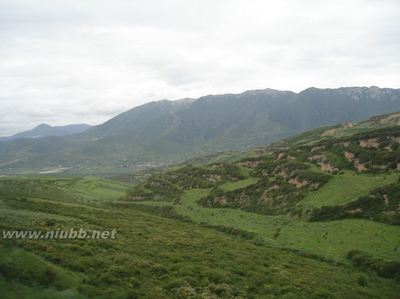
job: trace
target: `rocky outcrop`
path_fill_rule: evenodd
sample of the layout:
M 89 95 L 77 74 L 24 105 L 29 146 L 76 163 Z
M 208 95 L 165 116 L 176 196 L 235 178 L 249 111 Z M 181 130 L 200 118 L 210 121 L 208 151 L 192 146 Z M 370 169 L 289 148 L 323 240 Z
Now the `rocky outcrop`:
M 282 152 L 283 153 L 279 153 L 277 157 L 277 160 L 283 160 L 281 159 L 285 158 L 286 154 Z
M 337 130 L 338 129 L 329 129 L 325 131 L 324 131 L 321 136 L 324 137 L 332 136 L 336 134 Z
M 277 175 L 277 176 L 281 177 L 285 179 L 286 179 L 291 175 L 286 171 L 288 170 L 282 170 L 278 172 Z
M 355 155 L 352 153 L 348 151 L 345 151 L 344 155 L 346 159 L 350 162 L 351 162 L 355 159 Z
M 331 164 L 328 160 L 328 158 L 324 155 L 315 155 L 308 157 L 309 162 L 310 161 L 315 162 L 319 165 L 320 165 L 322 171 L 325 171 L 330 173 L 334 173 L 338 171 L 339 171 L 339 169 Z
M 293 178 L 288 181 L 291 184 L 296 186 L 296 188 L 300 188 L 305 186 L 309 183 L 308 182 L 304 180 L 300 180 L 296 178 Z
M 325 162 L 321 164 L 321 170 L 324 171 L 331 173 L 335 173 L 339 171 L 339 169 L 328 162 Z
M 225 197 L 223 196 L 218 196 L 220 197 L 215 197 L 214 199 L 214 203 L 218 205 L 223 206 L 227 204 L 227 201 Z
M 378 138 L 369 138 L 371 139 L 364 140 L 360 140 L 359 143 L 360 147 L 365 148 L 378 148 L 380 144 L 379 143 L 377 139 Z
M 364 163 L 360 163 L 358 159 L 357 159 L 354 161 L 354 165 L 358 172 L 362 172 L 367 170 L 367 169 Z
M 213 183 L 217 183 L 221 181 L 222 181 L 222 176 L 220 175 L 213 174 L 209 175 L 207 179 L 211 182 Z

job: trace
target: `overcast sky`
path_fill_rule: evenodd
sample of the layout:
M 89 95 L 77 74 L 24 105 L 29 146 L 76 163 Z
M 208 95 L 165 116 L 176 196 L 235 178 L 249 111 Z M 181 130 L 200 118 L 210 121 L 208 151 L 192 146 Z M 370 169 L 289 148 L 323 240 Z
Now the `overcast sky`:
M 163 0 L 112 0 L 107 1 L 95 0 L 0 0 L 0 136 L 16 133 L 44 122 L 54 125 L 77 123 L 98 124 L 121 112 L 151 100 L 196 97 L 212 93 L 239 92 L 250 89 L 271 88 L 298 91 L 311 86 L 322 87 L 361 86 L 400 87 L 400 0 L 280 0 L 273 1 L 259 0 Z

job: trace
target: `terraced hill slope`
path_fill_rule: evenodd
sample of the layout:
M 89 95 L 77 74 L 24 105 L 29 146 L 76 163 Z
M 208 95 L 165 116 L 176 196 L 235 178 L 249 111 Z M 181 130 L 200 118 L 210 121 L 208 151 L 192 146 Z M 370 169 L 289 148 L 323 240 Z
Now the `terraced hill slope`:
M 294 138 L 252 151 L 210 157 L 211 164 L 204 164 L 204 160 L 196 161 L 191 165 L 150 176 L 147 181 L 133 188 L 124 201 L 130 204 L 169 207 L 178 214 L 197 222 L 217 227 L 237 229 L 278 246 L 299 249 L 339 261 L 348 262 L 348 254 L 353 250 L 360 250 L 377 259 L 400 261 L 400 210 L 399 206 L 400 170 L 400 129 L 399 125 L 400 114 L 392 114 L 373 118 L 360 123 L 324 128 L 308 132 Z

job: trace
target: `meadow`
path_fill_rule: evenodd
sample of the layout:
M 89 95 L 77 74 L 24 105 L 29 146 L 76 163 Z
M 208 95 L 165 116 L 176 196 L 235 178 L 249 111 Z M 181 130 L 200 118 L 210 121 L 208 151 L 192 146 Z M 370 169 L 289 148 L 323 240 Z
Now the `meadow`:
M 83 227 L 87 229 L 118 229 L 117 240 L 2 240 L 0 252 L 0 287 L 2 298 L 315 298 L 395 298 L 399 291 L 398 285 L 394 280 L 381 278 L 374 273 L 361 271 L 350 265 L 322 259 L 282 248 L 273 242 L 262 242 L 257 239 L 245 239 L 199 223 L 206 221 L 210 223 L 221 224 L 218 219 L 227 219 L 223 224 L 236 225 L 231 220 L 242 229 L 254 227 L 260 235 L 264 230 L 265 236 L 273 236 L 277 229 L 266 228 L 273 223 L 277 228 L 289 221 L 282 216 L 276 221 L 262 215 L 228 209 L 223 210 L 200 208 L 195 201 L 200 197 L 206 195 L 209 190 L 199 189 L 190 190 L 183 195 L 181 204 L 175 205 L 176 213 L 192 217 L 193 221 L 167 216 L 143 209 L 143 205 L 123 202 L 123 190 L 130 187 L 120 183 L 90 178 L 33 178 L 5 179 L 1 186 L 1 229 L 16 229 L 45 230 Z M 109 191 L 102 201 L 92 201 L 91 192 L 95 193 Z M 64 194 L 66 197 L 51 198 L 54 194 Z M 261 216 L 269 220 L 261 223 Z M 199 209 L 204 214 L 198 214 L 195 209 Z M 253 222 L 246 223 L 254 216 Z M 285 237 L 285 230 L 280 233 Z
M 142 201 L 138 203 L 156 206 L 172 206 L 179 215 L 185 216 L 197 223 L 226 226 L 244 230 L 255 234 L 257 238 L 269 244 L 273 244 L 279 247 L 293 248 L 316 254 L 342 262 L 347 262 L 347 253 L 351 250 L 360 249 L 381 258 L 400 261 L 400 231 L 398 227 L 386 224 L 360 219 L 348 219 L 325 222 L 309 222 L 302 218 L 285 215 L 273 216 L 257 214 L 236 209 L 216 208 L 204 208 L 197 204 L 198 200 L 208 195 L 210 189 L 193 189 L 183 194 L 181 202 L 177 205 L 160 201 Z M 330 193 L 331 184 L 314 193 Z M 382 185 L 390 182 L 379 178 L 378 180 Z M 310 197 L 315 198 L 318 194 L 311 194 Z M 366 191 L 361 188 L 359 195 Z M 344 183 L 345 180 L 338 179 Z M 358 194 L 354 192 L 354 197 Z

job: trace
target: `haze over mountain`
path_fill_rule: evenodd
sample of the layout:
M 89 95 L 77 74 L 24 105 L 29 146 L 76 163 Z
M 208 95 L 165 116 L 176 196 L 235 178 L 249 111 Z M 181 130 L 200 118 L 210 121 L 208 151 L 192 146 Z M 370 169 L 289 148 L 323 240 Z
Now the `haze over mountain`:
M 247 91 L 240 94 L 210 95 L 195 99 L 186 99 L 178 101 L 163 100 L 146 104 L 132 109 L 119 115 L 100 125 L 91 128 L 77 135 L 60 137 L 54 136 L 37 139 L 20 139 L 0 143 L 0 172 L 11 173 L 38 171 L 54 167 L 71 168 L 75 171 L 106 171 L 111 167 L 128 171 L 144 165 L 151 166 L 160 163 L 166 164 L 185 160 L 192 157 L 219 151 L 238 150 L 263 145 L 312 128 L 334 124 L 359 121 L 374 115 L 400 111 L 400 89 L 392 89 L 373 87 L 352 87 L 348 88 L 328 89 L 309 88 L 299 93 L 267 89 Z
M 4 137 L 0 137 L 0 141 L 7 141 L 19 139 L 23 138 L 27 138 L 31 139 L 40 138 L 51 136 L 67 136 L 81 133 L 90 128 L 92 126 L 85 124 L 75 124 L 63 126 L 51 126 L 47 124 L 41 124 L 31 130 L 22 132 L 11 136 Z

